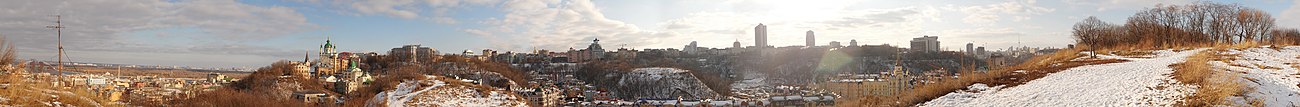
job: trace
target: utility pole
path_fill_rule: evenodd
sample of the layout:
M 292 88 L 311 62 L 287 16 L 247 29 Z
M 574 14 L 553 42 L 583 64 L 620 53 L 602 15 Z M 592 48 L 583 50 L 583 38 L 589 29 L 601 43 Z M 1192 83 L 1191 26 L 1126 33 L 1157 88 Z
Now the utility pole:
M 61 84 L 63 76 L 63 58 L 64 54 L 63 47 L 61 41 L 61 30 L 65 27 L 61 25 L 61 15 L 54 15 L 55 18 L 56 16 L 56 25 L 52 26 L 47 26 L 47 28 L 51 28 L 56 30 L 57 32 L 58 39 L 57 43 L 58 55 L 58 69 L 56 70 L 58 74 L 58 78 L 55 83 L 56 86 L 60 86 L 63 84 Z

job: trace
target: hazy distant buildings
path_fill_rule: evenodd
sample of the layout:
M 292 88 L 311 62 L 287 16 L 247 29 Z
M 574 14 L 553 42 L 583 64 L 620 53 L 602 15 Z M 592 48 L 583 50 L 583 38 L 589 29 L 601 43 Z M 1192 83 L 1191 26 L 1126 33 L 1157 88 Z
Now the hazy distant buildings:
M 699 54 L 704 51 L 709 49 L 708 48 L 700 47 L 699 47 L 696 41 L 692 41 L 691 43 L 683 47 L 683 51 L 688 54 Z
M 227 78 L 228 78 L 227 76 L 219 73 L 209 73 L 207 76 L 206 80 L 211 83 L 224 83 L 229 82 Z
M 831 41 L 828 45 L 831 47 L 836 47 L 834 48 L 843 47 L 840 42 L 836 41 Z
M 594 60 L 604 59 L 605 54 L 605 50 L 601 47 L 599 43 L 599 39 L 594 39 L 592 44 L 589 45 L 586 49 L 576 50 L 575 50 L 571 48 L 567 53 L 570 58 L 569 57 L 570 62 L 582 62 Z
M 437 52 L 435 49 L 427 47 L 423 47 L 417 44 L 410 45 L 404 45 L 401 47 L 393 48 L 387 53 L 392 57 L 398 61 L 409 62 L 417 62 L 417 59 L 429 59 L 435 56 Z
M 967 54 L 975 54 L 974 45 L 973 43 L 970 43 L 966 44 L 966 50 L 965 50 Z
M 857 41 L 854 39 L 852 39 L 849 44 L 850 47 L 855 47 L 859 46 Z
M 740 42 L 738 40 L 733 43 L 733 47 L 734 49 L 738 49 L 743 48 Z
M 804 46 L 808 46 L 810 47 L 815 46 L 815 39 L 814 32 L 810 30 L 806 32 L 806 45 Z
M 936 52 L 940 51 L 938 37 L 936 36 L 922 36 L 924 37 L 913 38 L 910 42 L 910 47 L 912 51 L 921 52 Z
M 767 26 L 764 25 L 760 23 L 760 24 L 755 27 L 755 47 L 764 47 L 768 46 L 767 41 Z

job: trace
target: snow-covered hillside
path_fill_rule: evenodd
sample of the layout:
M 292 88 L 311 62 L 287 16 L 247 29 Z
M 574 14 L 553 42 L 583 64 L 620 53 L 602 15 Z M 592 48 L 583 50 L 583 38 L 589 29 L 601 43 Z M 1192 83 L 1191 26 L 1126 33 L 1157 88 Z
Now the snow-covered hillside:
M 1220 54 L 1235 55 L 1240 55 L 1234 60 L 1227 62 L 1212 61 L 1210 64 L 1217 68 L 1222 68 L 1226 70 L 1243 74 L 1242 78 L 1246 79 L 1244 85 L 1254 89 L 1246 93 L 1249 98 L 1259 100 L 1266 106 L 1272 107 L 1277 106 L 1300 106 L 1300 67 L 1300 50 L 1300 46 L 1292 46 L 1277 49 L 1269 48 L 1253 48 L 1241 50 L 1229 50 Z M 1248 102 L 1241 98 L 1233 98 L 1232 100 L 1240 104 L 1244 104 Z
M 391 107 L 402 107 L 406 106 L 425 107 L 431 106 L 446 107 L 520 107 L 527 106 L 525 101 L 522 98 L 508 94 L 508 91 L 494 91 L 480 92 L 474 87 L 470 86 L 449 84 L 445 81 L 437 80 L 438 76 L 430 76 L 428 80 L 408 81 L 399 84 L 395 89 L 382 92 L 378 94 L 368 102 L 367 106 L 377 106 L 381 104 Z
M 957 91 L 921 104 L 921 106 L 938 106 L 985 107 L 989 106 L 1000 107 L 1039 107 L 1074 106 L 1097 107 L 1132 106 L 1170 106 L 1176 103 L 1194 91 L 1197 86 L 1182 84 L 1170 77 L 1173 69 L 1168 67 L 1168 65 L 1181 62 L 1187 57 L 1205 49 L 1175 52 L 1169 50 L 1155 51 L 1153 58 L 1135 58 L 1115 56 L 1102 57 L 1130 60 L 1130 62 L 1104 64 L 1081 66 L 1054 73 L 1018 86 L 1011 87 L 999 86 L 987 86 L 980 84 L 969 86 L 968 90 Z
M 643 98 L 666 99 L 675 99 L 679 96 L 686 98 L 710 98 L 719 95 L 704 84 L 686 70 L 674 68 L 638 68 L 629 73 L 623 75 L 618 83 L 621 88 L 628 89 L 618 94 L 629 96 L 637 96 Z

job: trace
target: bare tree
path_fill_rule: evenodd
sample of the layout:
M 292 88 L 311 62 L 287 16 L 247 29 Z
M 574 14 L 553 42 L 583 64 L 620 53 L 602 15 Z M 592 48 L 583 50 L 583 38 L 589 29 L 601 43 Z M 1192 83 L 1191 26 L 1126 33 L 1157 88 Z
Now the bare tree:
M 1159 5 L 1136 12 L 1121 26 L 1115 26 L 1098 20 L 1094 17 L 1090 17 L 1076 24 L 1073 33 L 1079 44 L 1100 48 L 1131 47 L 1151 48 L 1193 46 L 1224 43 L 1236 43 L 1254 41 L 1277 43 L 1289 43 L 1294 39 L 1288 29 L 1275 29 L 1275 19 L 1265 11 L 1234 4 L 1224 4 L 1209 2 L 1199 2 L 1194 4 L 1180 5 Z
M 1095 51 L 1095 47 L 1100 47 L 1100 40 L 1102 36 L 1103 29 L 1106 29 L 1109 24 L 1098 19 L 1094 16 L 1090 16 L 1082 21 L 1075 24 L 1072 34 L 1076 39 L 1078 41 L 1084 45 L 1090 47 L 1089 50 Z M 1095 54 L 1092 56 L 1095 57 Z

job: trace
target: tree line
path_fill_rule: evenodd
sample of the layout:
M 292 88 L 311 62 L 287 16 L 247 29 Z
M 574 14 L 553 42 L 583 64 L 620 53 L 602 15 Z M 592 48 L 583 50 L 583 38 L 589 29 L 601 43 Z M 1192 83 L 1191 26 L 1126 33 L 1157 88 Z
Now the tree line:
M 1074 25 L 1072 35 L 1077 40 L 1078 45 L 1096 48 L 1139 48 L 1154 49 L 1174 47 L 1205 46 L 1219 44 L 1232 44 L 1248 42 L 1253 42 L 1273 44 L 1297 44 L 1297 39 L 1300 39 L 1300 33 L 1297 29 L 1276 27 L 1274 17 L 1262 10 L 1242 6 L 1238 4 L 1225 4 L 1209 2 L 1198 2 L 1193 4 L 1177 5 L 1160 5 L 1142 10 L 1127 18 L 1126 22 L 1117 24 L 1102 21 L 1093 16 L 1088 17 Z

